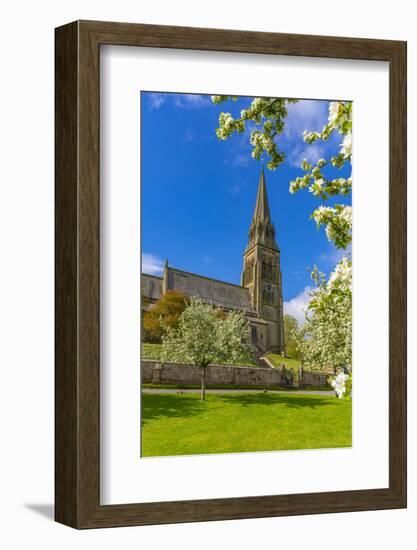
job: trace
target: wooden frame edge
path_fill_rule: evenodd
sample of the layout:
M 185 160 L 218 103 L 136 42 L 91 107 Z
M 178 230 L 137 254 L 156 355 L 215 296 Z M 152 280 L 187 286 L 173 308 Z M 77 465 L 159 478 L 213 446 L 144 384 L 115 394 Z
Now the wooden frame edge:
M 56 29 L 56 86 L 55 99 L 56 121 L 56 181 L 55 186 L 56 218 L 55 436 L 56 440 L 55 463 L 55 520 L 78 529 L 169 523 L 373 510 L 406 507 L 406 163 L 406 42 L 393 41 L 251 32 L 88 21 L 77 21 Z M 116 44 L 208 50 L 389 61 L 390 67 L 390 397 L 389 489 L 202 500 L 103 506 L 99 504 L 99 157 L 99 44 Z
M 77 288 L 78 274 L 78 258 L 77 241 L 78 215 L 77 211 L 78 179 L 78 26 L 76 22 L 56 30 L 55 35 L 55 520 L 70 526 L 78 526 L 78 461 L 77 457 L 78 439 L 77 417 L 78 413 L 78 312 Z

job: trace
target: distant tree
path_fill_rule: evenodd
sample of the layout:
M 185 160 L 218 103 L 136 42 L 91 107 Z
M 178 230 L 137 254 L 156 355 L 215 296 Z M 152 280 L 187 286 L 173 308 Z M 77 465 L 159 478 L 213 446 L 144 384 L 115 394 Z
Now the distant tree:
M 160 298 L 152 308 L 144 312 L 143 317 L 143 326 L 145 333 L 145 339 L 149 341 L 160 342 L 166 328 L 177 328 L 178 326 L 180 317 L 187 305 L 187 299 L 181 292 L 174 290 L 167 290 L 165 294 Z
M 145 290 L 145 285 L 143 281 L 142 280 L 141 287 L 141 305 L 142 317 L 143 319 L 143 314 L 147 309 L 150 303 L 150 300 L 148 296 L 146 295 Z
M 143 291 L 142 290 L 141 299 L 141 306 L 142 312 L 145 312 L 150 303 L 150 302 L 149 298 L 145 295 Z
M 299 359 L 299 355 L 297 345 L 296 334 L 299 328 L 298 320 L 292 316 L 288 314 L 284 314 L 284 324 L 285 346 L 285 351 L 287 356 L 295 359 Z
M 166 331 L 162 338 L 161 362 L 176 361 L 195 365 L 201 368 L 201 400 L 205 400 L 205 381 L 206 369 L 209 364 L 224 362 L 235 362 L 249 360 L 253 355 L 254 350 L 251 342 L 249 325 L 242 312 L 234 311 L 227 315 L 218 308 L 199 299 L 192 298 L 180 318 L 177 328 L 172 327 L 166 327 Z
M 146 332 L 144 328 L 144 317 L 145 315 L 150 302 L 149 298 L 145 295 L 143 287 L 143 283 L 142 285 L 141 294 L 141 339 L 144 340 L 146 339 Z

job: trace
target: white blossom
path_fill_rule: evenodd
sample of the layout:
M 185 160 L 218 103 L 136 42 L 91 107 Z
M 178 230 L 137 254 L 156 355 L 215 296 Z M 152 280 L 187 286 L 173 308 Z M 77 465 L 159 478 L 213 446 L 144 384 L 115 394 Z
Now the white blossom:
M 352 153 L 352 135 L 349 131 L 349 133 L 345 135 L 343 142 L 340 147 L 340 151 L 343 156 L 347 159 L 351 157 Z
M 319 273 L 317 269 L 313 270 L 312 276 L 318 287 L 311 291 L 305 324 L 300 328 L 295 336 L 298 350 L 303 358 L 303 365 L 310 370 L 335 371 L 343 366 L 350 370 L 352 359 L 352 263 L 346 256 L 337 265 L 327 282 L 323 274 Z
M 333 215 L 335 211 L 334 208 L 321 205 L 316 209 L 312 215 L 314 220 L 318 223 L 319 223 L 323 220 L 329 215 Z
M 337 231 L 334 225 L 334 224 L 329 223 L 326 225 L 325 232 L 327 237 L 329 241 L 335 241 L 337 237 Z
M 349 379 L 349 375 L 344 373 L 345 372 L 341 372 L 331 381 L 331 385 L 334 389 L 336 394 L 339 399 L 343 398 L 343 397 L 346 392 L 346 383 Z
M 341 290 L 345 291 L 352 292 L 352 263 L 346 256 L 337 264 L 334 270 L 329 277 L 328 286 L 329 289 L 333 289 L 337 287 Z
M 340 217 L 350 225 L 352 224 L 352 207 L 347 205 L 343 207 L 343 209 L 340 214 Z
M 328 122 L 329 124 L 334 125 L 336 121 L 339 114 L 339 110 L 340 102 L 335 101 L 331 101 L 329 105 L 329 111 Z

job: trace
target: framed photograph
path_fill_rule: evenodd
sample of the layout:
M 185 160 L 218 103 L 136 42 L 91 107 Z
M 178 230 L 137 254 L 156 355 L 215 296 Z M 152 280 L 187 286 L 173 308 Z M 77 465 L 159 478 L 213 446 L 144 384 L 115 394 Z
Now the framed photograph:
M 77 529 L 401 508 L 406 507 L 406 42 L 85 21 L 77 21 L 56 29 L 56 520 Z

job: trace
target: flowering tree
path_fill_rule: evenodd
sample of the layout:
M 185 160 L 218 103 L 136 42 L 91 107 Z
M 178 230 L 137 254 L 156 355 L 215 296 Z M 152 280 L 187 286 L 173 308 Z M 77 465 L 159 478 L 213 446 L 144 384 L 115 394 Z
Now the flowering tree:
M 321 131 L 304 131 L 303 138 L 306 143 L 311 144 L 321 140 L 326 142 L 335 131 L 343 137 L 338 153 L 329 159 L 320 159 L 315 165 L 304 159 L 301 166 L 305 174 L 290 182 L 290 192 L 295 193 L 301 189 L 307 188 L 316 197 L 322 201 L 326 201 L 331 197 L 348 195 L 352 186 L 352 178 L 328 178 L 325 174 L 325 168 L 330 165 L 340 169 L 352 160 L 352 102 L 334 101 L 329 104 L 328 120 Z M 226 140 L 236 133 L 244 133 L 249 127 L 250 121 L 254 126 L 249 137 L 252 148 L 252 158 L 260 160 L 263 155 L 268 159 L 267 168 L 274 171 L 285 159 L 285 153 L 279 149 L 277 139 L 282 133 L 288 112 L 287 105 L 298 100 L 266 97 L 265 98 L 255 97 L 247 108 L 240 111 L 240 118 L 234 118 L 229 112 L 222 112 L 219 117 L 219 125 L 215 132 L 220 140 Z M 311 215 L 318 227 L 325 226 L 327 238 L 339 248 L 345 249 L 351 241 L 352 210 L 349 205 L 337 204 L 333 206 L 320 205 Z M 218 104 L 230 100 L 237 100 L 236 96 L 212 96 L 212 102 Z
M 218 138 L 222 140 L 226 140 L 234 133 L 243 133 L 247 130 L 249 121 L 255 124 L 255 129 L 251 130 L 249 139 L 252 146 L 252 158 L 259 160 L 264 153 L 268 156 L 269 160 L 267 167 L 272 170 L 276 169 L 284 160 L 285 156 L 284 152 L 279 150 L 277 144 L 276 137 L 281 134 L 284 128 L 284 120 L 288 113 L 286 105 L 290 103 L 295 103 L 299 100 L 267 97 L 255 97 L 247 108 L 240 111 L 240 117 L 236 119 L 229 113 L 221 113 L 219 119 L 219 126 L 216 131 Z M 212 103 L 219 104 L 228 100 L 237 101 L 237 96 L 212 96 Z
M 182 314 L 177 328 L 167 327 L 166 332 L 162 339 L 161 361 L 165 362 L 170 360 L 194 364 L 201 368 L 201 399 L 205 400 L 205 375 L 207 366 L 214 363 L 243 361 L 252 357 L 254 350 L 250 340 L 249 326 L 242 312 L 234 311 L 225 316 L 222 310 L 197 298 L 191 298 L 190 302 Z
M 352 102 L 330 102 L 328 120 L 321 132 L 312 132 L 304 131 L 303 136 L 305 142 L 311 144 L 319 140 L 327 141 L 335 131 L 339 132 L 343 137 L 339 152 L 328 160 L 320 159 L 315 165 L 304 159 L 301 167 L 306 172 L 304 176 L 298 177 L 290 183 L 290 192 L 294 193 L 301 189 L 307 188 L 316 197 L 324 201 L 337 195 L 347 196 L 350 192 L 352 185 L 352 177 L 328 179 L 322 171 L 326 166 L 331 165 L 341 169 L 345 164 L 351 162 L 352 154 Z M 344 249 L 351 243 L 352 217 L 352 209 L 350 205 L 337 204 L 332 207 L 321 205 L 311 214 L 319 228 L 323 224 L 326 228 L 326 236 L 339 248 Z
M 311 292 L 311 297 L 306 316 L 306 322 L 296 333 L 297 347 L 302 356 L 304 365 L 310 369 L 326 371 L 331 370 L 336 373 L 338 369 L 351 370 L 352 339 L 352 265 L 350 260 L 345 258 L 336 266 L 327 283 L 323 274 L 316 269 L 311 274 L 316 283 L 316 289 Z

